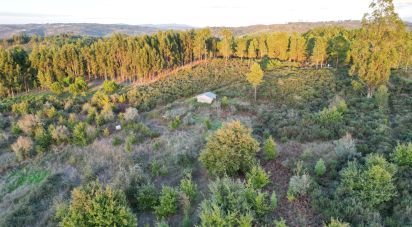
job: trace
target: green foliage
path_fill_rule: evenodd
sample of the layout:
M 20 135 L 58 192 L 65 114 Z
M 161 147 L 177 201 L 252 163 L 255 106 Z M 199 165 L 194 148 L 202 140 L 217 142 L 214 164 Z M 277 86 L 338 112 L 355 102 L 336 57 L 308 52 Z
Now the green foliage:
M 83 187 L 75 188 L 72 192 L 72 197 L 69 208 L 66 215 L 60 224 L 62 226 L 136 226 L 136 219 L 133 214 L 127 206 L 126 200 L 124 194 L 120 191 L 114 190 L 109 187 L 103 187 L 98 183 L 94 182 Z
M 177 212 L 178 206 L 178 197 L 179 195 L 177 190 L 171 187 L 167 186 L 163 186 L 162 191 L 159 198 L 159 203 L 158 205 L 154 207 L 154 211 L 157 217 L 161 219 L 161 218 L 165 218 Z
M 328 108 L 324 108 L 322 111 L 318 113 L 318 120 L 321 125 L 326 126 L 330 126 L 339 123 L 343 118 L 343 114 L 335 107 L 333 107 L 329 109 Z
M 261 189 L 263 188 L 270 182 L 269 177 L 269 176 L 265 171 L 260 165 L 256 165 L 251 168 L 251 169 L 246 175 L 246 176 L 248 187 L 251 187 L 257 189 Z
M 64 86 L 59 82 L 55 82 L 51 84 L 50 89 L 51 92 L 57 95 L 61 95 L 59 94 L 63 93 L 64 89 Z
M 13 191 L 22 186 L 29 185 L 36 185 L 41 183 L 44 179 L 48 177 L 50 173 L 48 171 L 44 170 L 37 170 L 27 169 L 25 168 L 20 170 L 13 172 L 8 176 L 7 177 L 5 181 L 6 186 L 5 187 L 7 192 L 9 193 Z
M 114 81 L 110 80 L 105 80 L 103 83 L 102 87 L 104 92 L 108 94 L 111 94 L 115 92 L 119 87 L 119 85 L 117 85 Z
M 221 106 L 225 108 L 229 106 L 229 100 L 227 96 L 224 96 L 221 100 Z
M 377 89 L 377 91 L 374 96 L 377 103 L 380 109 L 386 109 L 388 105 L 388 101 L 389 97 L 388 88 L 386 86 L 382 85 Z
M 169 128 L 174 130 L 176 129 L 181 125 L 181 121 L 180 116 L 176 116 L 169 124 Z
M 324 226 L 327 227 L 350 227 L 350 224 L 345 222 L 343 222 L 338 219 L 336 219 L 332 217 L 330 223 Z
M 50 134 L 42 127 L 37 127 L 39 128 L 36 128 L 34 137 L 35 143 L 36 152 L 38 153 L 42 153 L 48 150 L 50 146 L 52 143 L 52 138 Z
M 72 140 L 73 144 L 80 145 L 80 146 L 84 146 L 88 144 L 88 138 L 86 132 L 86 124 L 82 122 L 75 124 L 73 131 Z
M 201 221 L 201 226 L 232 226 L 241 225 L 250 226 L 261 216 L 272 210 L 269 199 L 269 196 L 265 193 L 258 190 L 247 187 L 243 182 L 231 180 L 230 178 L 222 178 L 224 179 L 219 179 L 209 184 L 210 196 L 201 203 L 199 216 Z
M 218 176 L 223 176 L 224 174 L 233 175 L 239 171 L 245 172 L 248 171 L 255 161 L 255 155 L 259 149 L 259 143 L 252 137 L 250 129 L 247 128 L 238 121 L 227 123 L 220 129 L 210 136 L 205 147 L 200 154 L 200 160 L 211 175 Z
M 340 183 L 335 192 L 333 203 L 332 201 L 333 211 L 332 216 L 339 217 L 350 220 L 354 223 L 371 223 L 375 221 L 369 216 L 374 213 L 379 212 L 379 208 L 384 204 L 392 200 L 397 194 L 394 180 L 394 176 L 396 172 L 396 166 L 388 162 L 381 156 L 377 154 L 372 154 L 366 157 L 364 166 L 355 161 L 349 162 L 347 167 L 342 170 L 340 174 L 341 178 Z
M 153 210 L 155 206 L 157 206 L 159 202 L 159 194 L 155 186 L 151 184 L 147 184 L 138 188 L 137 192 L 135 196 L 137 204 L 137 209 L 140 210 L 148 211 L 149 210 Z
M 278 220 L 274 221 L 274 226 L 277 227 L 287 227 L 286 222 L 282 217 L 280 220 Z
M 84 79 L 81 77 L 76 77 L 73 83 L 69 85 L 69 89 L 70 93 L 74 95 L 78 95 L 87 91 L 88 90 L 88 86 Z
M 310 187 L 310 176 L 307 174 L 304 174 L 300 175 L 295 175 L 290 178 L 288 189 L 288 192 L 287 192 L 289 200 L 294 200 L 292 199 L 299 197 L 297 196 L 302 196 L 306 195 Z
M 265 158 L 268 160 L 274 160 L 272 159 L 276 158 L 278 152 L 277 149 L 277 145 L 271 136 L 268 136 L 270 137 L 265 140 L 263 150 L 265 154 Z
M 394 162 L 400 166 L 407 166 L 412 167 L 412 143 L 407 143 L 409 144 L 398 144 L 395 148 L 392 154 L 392 158 Z
M 322 158 L 320 158 L 316 163 L 314 170 L 315 170 L 316 175 L 321 176 L 323 176 L 325 174 L 326 170 L 325 162 L 324 162 Z
M 187 197 L 192 203 L 196 198 L 198 193 L 197 190 L 197 184 L 192 181 L 192 177 L 191 174 L 187 174 L 180 182 L 180 189 Z
M 24 115 L 22 114 L 27 114 L 29 111 L 29 103 L 27 101 L 23 101 L 23 102 L 13 104 L 11 107 L 12 108 L 12 112 L 17 114 Z

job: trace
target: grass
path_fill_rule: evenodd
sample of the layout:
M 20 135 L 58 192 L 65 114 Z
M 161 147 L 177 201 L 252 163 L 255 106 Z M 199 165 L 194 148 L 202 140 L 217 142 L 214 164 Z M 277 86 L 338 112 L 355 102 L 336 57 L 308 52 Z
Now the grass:
M 15 190 L 20 187 L 27 185 L 35 185 L 39 184 L 50 175 L 49 171 L 45 170 L 30 170 L 25 168 L 20 170 L 19 170 L 12 173 L 7 177 L 6 182 L 7 182 L 5 187 L 7 192 L 8 193 L 9 193 Z

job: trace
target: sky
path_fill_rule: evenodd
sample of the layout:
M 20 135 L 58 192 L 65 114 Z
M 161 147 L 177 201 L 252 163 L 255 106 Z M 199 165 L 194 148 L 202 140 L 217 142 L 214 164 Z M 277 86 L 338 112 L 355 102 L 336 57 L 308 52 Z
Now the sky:
M 274 24 L 292 22 L 311 22 L 345 20 L 360 20 L 367 10 L 371 0 L 201 0 L 119 0 L 0 0 L 0 24 L 52 23 L 93 23 L 116 24 L 184 24 L 198 27 L 213 26 L 242 26 L 258 24 Z M 402 19 L 412 22 L 412 0 L 394 0 L 396 10 Z

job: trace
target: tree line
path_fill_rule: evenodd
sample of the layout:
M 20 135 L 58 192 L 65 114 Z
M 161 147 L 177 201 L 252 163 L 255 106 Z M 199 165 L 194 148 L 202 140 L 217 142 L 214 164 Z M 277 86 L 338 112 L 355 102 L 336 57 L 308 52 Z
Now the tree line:
M 368 96 L 388 78 L 390 69 L 402 67 L 406 69 L 412 62 L 412 36 L 392 8 L 385 6 L 389 11 L 382 11 L 382 5 L 370 6 L 374 13 L 365 16 L 360 29 L 350 30 L 335 26 L 315 28 L 303 34 L 279 32 L 249 36 L 235 37 L 230 29 L 222 29 L 219 34 L 213 35 L 209 28 L 186 31 L 162 31 L 152 35 L 134 36 L 115 34 L 106 38 L 79 37 L 67 34 L 49 37 L 27 37 L 23 35 L 1 42 L 0 51 L 0 96 L 12 96 L 16 93 L 36 88 L 49 89 L 53 83 L 70 84 L 78 77 L 83 77 L 88 80 L 99 79 L 108 79 L 131 82 L 153 78 L 166 70 L 174 69 L 194 62 L 223 56 L 226 60 L 232 57 L 251 60 L 265 58 L 294 62 L 299 65 L 321 68 L 328 64 L 336 67 L 351 64 L 351 73 L 358 76 L 368 89 Z M 392 4 L 392 0 L 377 0 L 383 2 Z

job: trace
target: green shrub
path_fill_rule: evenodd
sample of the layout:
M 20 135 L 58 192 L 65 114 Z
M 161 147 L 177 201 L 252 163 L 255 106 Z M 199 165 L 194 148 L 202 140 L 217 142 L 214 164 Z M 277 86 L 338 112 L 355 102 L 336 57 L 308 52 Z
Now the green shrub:
M 60 224 L 62 226 L 130 226 L 137 226 L 136 218 L 127 206 L 127 203 L 124 194 L 120 191 L 114 190 L 109 187 L 103 187 L 97 183 L 94 182 L 83 187 L 75 188 L 72 192 L 72 198 L 66 214 Z
M 277 227 L 287 227 L 286 221 L 282 218 L 279 220 L 275 220 L 274 222 L 274 226 Z
M 181 120 L 179 116 L 176 116 L 169 124 L 169 128 L 173 130 L 177 129 L 181 124 Z
M 117 146 L 121 145 L 123 141 L 122 140 L 122 139 L 118 137 L 114 137 L 112 140 L 112 144 L 113 146 Z
M 73 144 L 74 144 L 78 145 L 83 146 L 87 145 L 88 141 L 87 135 L 86 132 L 86 124 L 82 122 L 76 124 L 73 130 L 72 140 Z
M 365 165 L 361 165 L 355 161 L 349 162 L 347 167 L 341 171 L 341 181 L 335 193 L 336 203 L 339 204 L 335 213 L 341 217 L 352 217 L 354 214 L 364 216 L 366 211 L 374 209 L 382 204 L 391 200 L 396 194 L 396 187 L 394 183 L 394 175 L 396 172 L 396 166 L 386 161 L 382 156 L 375 154 L 367 156 Z
M 229 101 L 227 97 L 228 96 L 224 96 L 221 100 L 221 106 L 225 108 L 229 106 Z
M 330 223 L 324 226 L 327 227 L 350 227 L 350 224 L 348 223 L 343 222 L 338 219 L 336 219 L 332 217 Z
M 224 174 L 233 175 L 239 171 L 245 172 L 249 170 L 251 166 L 255 163 L 255 155 L 259 149 L 259 143 L 251 136 L 251 130 L 242 125 L 239 121 L 235 121 L 226 124 L 220 129 L 219 129 L 209 138 L 205 147 L 201 152 L 200 156 L 200 160 L 211 175 L 219 176 L 223 176 Z
M 392 154 L 392 158 L 394 162 L 400 166 L 407 166 L 412 167 L 412 143 L 407 143 L 409 144 L 398 144 L 395 148 Z
M 277 149 L 277 145 L 271 136 L 268 136 L 270 137 L 265 140 L 263 150 L 265 154 L 265 158 L 269 160 L 274 160 L 272 159 L 276 158 L 278 152 Z
M 329 109 L 328 108 L 324 108 L 322 111 L 318 113 L 318 119 L 320 124 L 324 126 L 330 126 L 335 124 L 339 122 L 343 119 L 343 115 L 342 113 L 338 111 L 337 107 L 333 107 Z
M 316 163 L 314 170 L 315 170 L 316 175 L 321 176 L 323 176 L 324 175 L 326 171 L 326 167 L 324 162 L 322 158 L 320 158 Z
M 110 80 L 105 80 L 102 87 L 104 92 L 110 94 L 114 93 L 119 87 L 119 85 L 117 85 L 114 81 Z
M 270 198 L 271 207 L 274 209 L 276 209 L 278 204 L 278 199 L 275 191 L 273 191 Z
M 180 182 L 180 191 L 181 191 L 186 195 L 190 202 L 192 202 L 196 199 L 197 195 L 197 184 L 192 181 L 192 177 L 191 174 L 187 174 Z
M 49 132 L 53 140 L 56 141 L 57 144 L 66 143 L 64 142 L 69 142 L 70 135 L 70 131 L 69 130 L 66 126 L 62 125 L 57 125 L 59 126 L 54 127 L 54 125 L 50 125 L 49 128 Z
M 13 104 L 11 107 L 12 108 L 12 112 L 18 114 L 22 115 L 24 114 L 28 114 L 29 110 L 29 103 L 27 101 L 23 101 L 23 102 Z
M 61 95 L 59 94 L 63 93 L 64 89 L 64 86 L 59 82 L 55 82 L 51 84 L 50 89 L 51 92 L 57 95 Z
M 375 100 L 379 107 L 379 108 L 384 109 L 386 109 L 388 105 L 388 101 L 389 97 L 388 88 L 384 85 L 379 86 L 379 87 L 374 95 Z
M 335 143 L 335 150 L 334 148 L 335 153 L 339 159 L 346 161 L 347 160 L 352 159 L 355 157 L 359 157 L 360 155 L 357 151 L 355 142 L 350 134 L 346 134 L 346 135 L 337 141 Z
M 151 174 L 154 176 L 162 176 L 167 174 L 167 168 L 164 164 L 157 160 L 153 160 L 150 165 Z
M 127 152 L 131 152 L 132 150 L 133 143 L 134 144 L 138 143 L 137 142 L 137 139 L 135 135 L 130 135 L 128 136 L 127 136 L 125 144 L 125 149 Z
M 251 226 L 253 222 L 257 220 L 257 218 L 269 212 L 272 208 L 270 204 L 269 197 L 265 192 L 245 186 L 245 184 L 240 181 L 235 181 L 226 177 L 225 178 L 217 180 L 209 184 L 210 196 L 201 203 L 199 217 L 201 221 L 201 226 L 239 226 L 243 224 L 247 226 Z
M 69 91 L 74 95 L 78 95 L 87 91 L 88 90 L 88 86 L 87 84 L 82 77 L 76 77 L 74 83 L 70 84 L 69 87 Z
M 144 211 L 153 210 L 155 206 L 157 206 L 159 202 L 159 194 L 155 186 L 151 184 L 147 184 L 140 187 L 138 189 L 136 196 L 137 205 L 137 209 L 140 210 Z
M 52 143 L 52 138 L 50 134 L 42 127 L 39 127 L 35 129 L 35 134 L 34 138 L 36 146 L 35 145 L 36 151 L 37 153 L 41 153 L 45 152 L 49 148 Z
M 269 176 L 265 171 L 260 165 L 256 165 L 252 167 L 252 168 L 246 175 L 247 182 L 248 186 L 256 189 L 260 189 L 264 187 L 270 182 L 269 177 Z
M 177 212 L 178 206 L 178 192 L 177 190 L 173 188 L 168 186 L 164 186 L 160 195 L 159 199 L 159 203 L 158 205 L 154 207 L 154 211 L 157 217 L 161 219 L 161 218 L 165 218 Z

